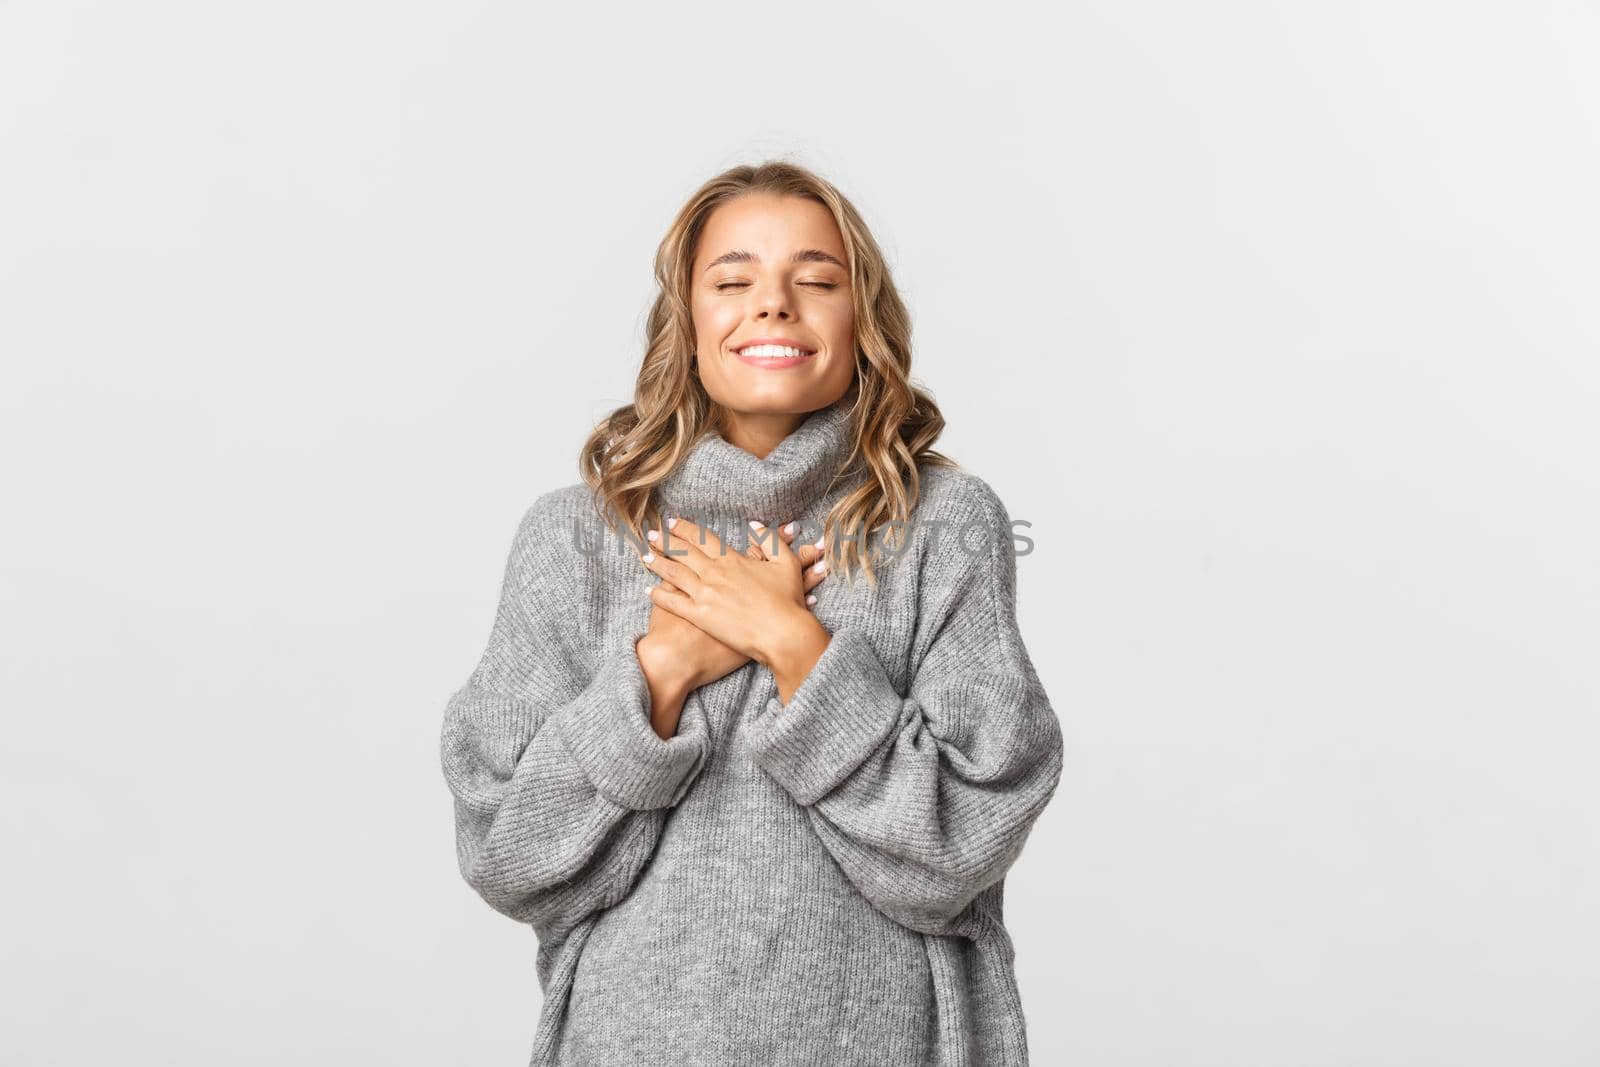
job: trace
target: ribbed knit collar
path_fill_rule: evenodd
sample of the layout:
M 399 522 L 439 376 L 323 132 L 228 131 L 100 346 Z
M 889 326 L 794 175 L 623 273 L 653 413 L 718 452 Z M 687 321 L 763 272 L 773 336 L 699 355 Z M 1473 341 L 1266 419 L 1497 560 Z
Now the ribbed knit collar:
M 853 446 L 852 393 L 826 407 L 812 412 L 763 459 L 726 440 L 718 431 L 708 431 L 692 448 L 683 461 L 657 488 L 664 515 L 727 515 L 776 525 L 799 517 L 826 494 L 837 476 L 843 474 Z

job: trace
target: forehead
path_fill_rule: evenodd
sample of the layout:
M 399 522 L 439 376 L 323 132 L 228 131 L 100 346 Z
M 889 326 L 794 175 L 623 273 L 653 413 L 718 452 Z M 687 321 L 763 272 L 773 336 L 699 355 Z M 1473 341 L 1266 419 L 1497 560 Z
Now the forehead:
M 820 203 L 803 197 L 750 194 L 720 205 L 708 217 L 696 254 L 696 264 L 701 265 L 729 251 L 744 250 L 756 254 L 767 265 L 787 258 L 794 250 L 815 248 L 832 253 L 842 261 L 846 260 L 845 247 L 830 211 Z

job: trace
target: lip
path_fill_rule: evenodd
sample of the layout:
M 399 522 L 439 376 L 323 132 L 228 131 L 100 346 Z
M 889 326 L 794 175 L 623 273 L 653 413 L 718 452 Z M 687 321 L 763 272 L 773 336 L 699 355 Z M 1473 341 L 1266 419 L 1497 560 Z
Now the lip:
M 780 337 L 759 337 L 742 342 L 732 348 L 737 356 L 743 348 L 761 344 L 768 344 L 799 348 L 808 356 L 817 354 L 815 349 L 791 339 Z

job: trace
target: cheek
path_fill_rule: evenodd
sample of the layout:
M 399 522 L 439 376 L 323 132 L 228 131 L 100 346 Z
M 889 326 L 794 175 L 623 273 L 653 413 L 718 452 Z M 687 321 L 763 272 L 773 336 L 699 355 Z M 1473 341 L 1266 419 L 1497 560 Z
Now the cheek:
M 697 340 L 715 345 L 731 335 L 737 327 L 739 320 L 737 313 L 731 313 L 726 306 L 708 305 L 694 301 L 691 305 L 691 314 Z
M 854 326 L 853 309 L 847 306 L 834 316 L 830 323 L 829 332 L 833 350 L 849 352 L 854 348 Z

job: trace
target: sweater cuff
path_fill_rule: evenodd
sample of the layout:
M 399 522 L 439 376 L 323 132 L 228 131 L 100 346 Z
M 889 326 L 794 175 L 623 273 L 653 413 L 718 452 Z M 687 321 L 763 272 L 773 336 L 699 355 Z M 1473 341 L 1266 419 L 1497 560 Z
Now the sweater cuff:
M 785 706 L 776 694 L 768 698 L 763 713 L 755 718 L 747 733 L 753 759 L 802 805 L 810 805 L 826 795 L 863 764 L 896 728 L 904 705 L 863 632 L 843 626 L 832 634 L 828 645 Z
M 600 794 L 626 810 L 644 810 L 675 806 L 682 798 L 703 763 L 709 747 L 704 715 L 690 703 L 700 699 L 693 693 L 686 699 L 676 734 L 663 741 L 650 724 L 651 700 L 648 685 L 633 644 L 642 633 L 631 634 L 620 648 L 607 654 L 583 695 L 555 715 L 554 724 L 570 754 Z

